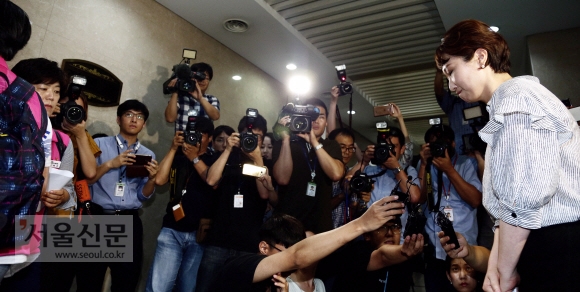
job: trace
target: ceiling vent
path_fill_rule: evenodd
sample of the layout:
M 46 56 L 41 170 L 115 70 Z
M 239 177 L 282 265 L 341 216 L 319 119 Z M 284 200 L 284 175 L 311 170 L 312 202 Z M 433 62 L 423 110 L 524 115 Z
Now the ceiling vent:
M 237 33 L 241 33 L 247 31 L 249 27 L 248 23 L 246 21 L 239 19 L 229 19 L 225 21 L 224 21 L 223 25 L 226 30 L 232 32 Z

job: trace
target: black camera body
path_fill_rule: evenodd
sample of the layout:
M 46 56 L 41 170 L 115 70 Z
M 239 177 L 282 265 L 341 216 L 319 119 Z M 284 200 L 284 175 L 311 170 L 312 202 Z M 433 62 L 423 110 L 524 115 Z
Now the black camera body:
M 184 64 L 178 64 L 173 66 L 172 71 L 174 72 L 169 80 L 166 81 L 163 85 L 163 94 L 169 94 L 177 91 L 188 92 L 193 92 L 196 87 L 196 80 L 201 81 L 206 79 L 206 74 L 202 72 L 195 72 L 191 70 L 190 65 L 186 63 Z M 178 81 L 174 87 L 169 87 L 168 83 L 173 79 L 177 77 Z
M 359 169 L 353 176 L 351 179 L 349 184 L 351 192 L 359 193 L 362 192 L 371 192 L 372 190 L 372 186 L 375 181 L 370 178 L 366 173 L 361 173 Z
M 445 157 L 445 152 L 447 149 L 450 154 L 452 152 L 450 151 L 449 150 L 450 146 L 448 143 L 441 139 L 437 139 L 436 141 L 429 143 L 430 152 L 433 157 Z
M 371 160 L 372 163 L 376 165 L 382 165 L 391 155 L 396 156 L 395 146 L 387 139 L 387 133 L 389 130 L 385 122 L 380 122 L 376 124 L 377 128 L 377 143 L 375 146 L 374 156 Z
M 290 119 L 289 128 L 291 132 L 298 133 L 309 133 L 312 128 L 312 121 L 317 119 L 320 114 L 320 110 L 316 106 L 310 105 L 295 105 L 290 103 L 283 107 L 281 116 L 289 115 Z
M 349 82 L 341 82 L 341 83 L 337 85 L 337 86 L 339 90 L 339 96 L 343 96 L 348 94 L 352 94 L 353 92 L 353 88 L 351 83 Z
M 186 125 L 186 128 L 183 134 L 185 143 L 196 146 L 197 145 L 201 143 L 202 139 L 202 133 L 196 130 L 197 117 L 195 116 L 188 116 L 188 121 Z
M 256 117 L 258 117 L 258 109 L 248 108 L 246 111 L 246 124 L 247 132 L 240 133 L 240 147 L 243 151 L 248 153 L 253 151 L 257 148 L 258 144 L 258 136 L 252 133 L 252 130 L 254 126 L 254 122 Z
M 81 123 L 86 119 L 86 113 L 83 107 L 75 103 L 80 96 L 85 86 L 87 81 L 86 77 L 78 75 L 72 75 L 71 78 L 70 83 L 65 94 L 68 98 L 68 102 L 60 104 L 60 112 L 51 120 L 53 127 L 57 129 L 61 129 L 61 125 L 65 119 L 69 124 L 74 125 Z

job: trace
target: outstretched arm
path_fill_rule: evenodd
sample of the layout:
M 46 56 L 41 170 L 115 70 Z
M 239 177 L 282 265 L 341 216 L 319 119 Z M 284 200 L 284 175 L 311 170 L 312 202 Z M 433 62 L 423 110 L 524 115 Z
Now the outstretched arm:
M 263 259 L 258 265 L 254 273 L 253 283 L 255 283 L 271 277 L 276 273 L 286 271 L 305 268 L 325 257 L 340 247 L 366 232 L 375 230 L 398 214 L 402 214 L 404 204 L 393 202 L 397 197 L 395 196 L 388 196 L 376 202 L 360 217 L 336 229 L 309 237 L 299 242 L 286 250 Z

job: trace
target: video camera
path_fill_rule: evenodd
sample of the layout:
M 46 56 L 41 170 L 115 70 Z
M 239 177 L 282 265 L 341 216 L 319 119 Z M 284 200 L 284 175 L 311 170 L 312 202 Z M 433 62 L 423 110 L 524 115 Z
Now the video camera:
M 320 110 L 316 106 L 310 105 L 294 105 L 293 103 L 289 103 L 283 107 L 280 117 L 289 115 L 290 119 L 289 128 L 291 132 L 298 133 L 310 133 L 312 126 L 312 121 L 317 119 L 320 114 Z
M 86 115 L 84 108 L 76 103 L 76 101 L 80 96 L 83 90 L 86 85 L 87 81 L 86 77 L 78 75 L 72 75 L 70 83 L 65 94 L 68 98 L 68 102 L 60 104 L 60 111 L 53 120 L 53 126 L 57 129 L 61 129 L 62 124 L 65 119 L 70 124 L 75 125 L 81 123 L 85 119 Z
M 378 132 L 377 137 L 377 144 L 375 145 L 374 158 L 371 159 L 371 162 L 376 165 L 380 165 L 384 163 L 391 155 L 396 157 L 395 146 L 387 140 L 387 134 L 388 130 L 386 122 L 380 122 L 375 124 Z
M 197 145 L 201 143 L 202 137 L 202 133 L 197 130 L 196 128 L 197 120 L 197 116 L 188 116 L 188 120 L 186 126 L 186 128 L 183 134 L 185 143 L 196 146 Z
M 246 124 L 247 132 L 240 133 L 240 147 L 243 151 L 248 153 L 253 151 L 257 148 L 258 144 L 258 136 L 252 133 L 253 125 L 255 120 L 258 116 L 258 109 L 248 108 L 246 112 Z
M 188 92 L 193 92 L 196 87 L 196 80 L 199 81 L 206 79 L 207 75 L 203 72 L 196 72 L 191 70 L 190 65 L 190 61 L 196 59 L 196 52 L 197 51 L 183 48 L 183 58 L 182 62 L 178 64 L 173 66 L 172 70 L 173 74 L 167 81 L 163 83 L 163 94 L 169 94 L 177 91 Z M 179 79 L 173 88 L 168 86 L 171 80 L 175 78 Z
M 351 83 L 346 81 L 347 77 L 346 72 L 346 66 L 344 63 L 343 65 L 335 66 L 335 67 L 337 71 L 337 76 L 340 82 L 337 86 L 339 90 L 339 96 L 341 96 L 354 93 L 353 92 L 353 88 Z

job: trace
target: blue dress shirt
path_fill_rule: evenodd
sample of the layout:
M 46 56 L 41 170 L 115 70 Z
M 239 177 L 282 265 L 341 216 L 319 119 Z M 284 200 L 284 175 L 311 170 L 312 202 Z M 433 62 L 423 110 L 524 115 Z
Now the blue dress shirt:
M 443 183 L 440 210 L 449 205 L 453 211 L 453 226 L 455 231 L 461 233 L 466 239 L 469 244 L 476 245 L 478 232 L 477 215 L 477 208 L 472 207 L 460 197 L 453 185 L 448 178 L 446 174 L 443 174 Z M 457 158 L 454 168 L 465 181 L 481 191 L 482 187 L 481 183 L 477 175 L 476 163 L 473 162 L 474 159 L 463 155 L 456 155 L 451 159 L 452 163 Z M 436 213 L 430 211 L 428 207 L 425 212 L 427 217 L 427 221 L 425 229 L 431 243 L 435 248 L 435 255 L 437 259 L 445 260 L 446 254 L 440 243 L 437 233 L 442 229 L 435 223 Z M 438 186 L 437 177 L 438 169 L 432 165 L 431 170 L 434 203 L 437 204 L 438 194 Z
M 142 207 L 142 202 L 150 198 L 143 195 L 143 186 L 148 182 L 148 177 L 127 178 L 125 174 L 126 166 L 110 170 L 106 173 L 96 182 L 91 187 L 92 201 L 100 205 L 106 210 L 121 210 L 138 209 Z M 155 154 L 137 141 L 132 145 L 127 145 L 127 141 L 120 135 L 115 136 L 106 137 L 94 139 L 96 143 L 102 152 L 96 160 L 98 166 L 114 158 L 128 149 L 134 149 L 134 154 L 151 155 L 155 160 Z M 123 197 L 114 196 L 120 179 L 125 186 Z M 117 137 L 123 146 L 122 150 L 118 144 Z

